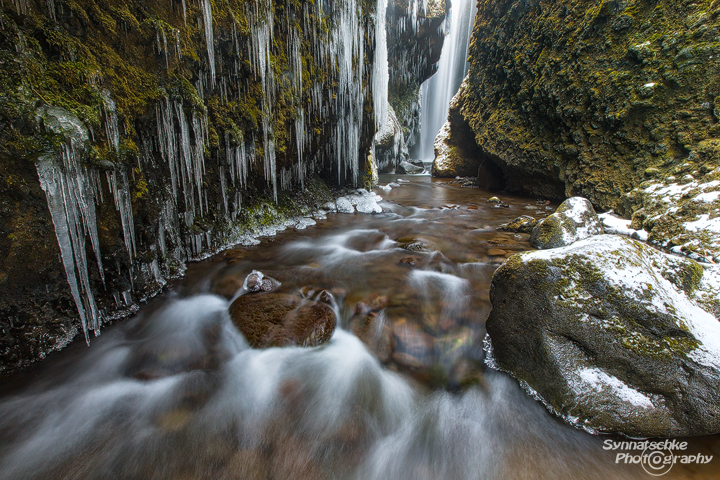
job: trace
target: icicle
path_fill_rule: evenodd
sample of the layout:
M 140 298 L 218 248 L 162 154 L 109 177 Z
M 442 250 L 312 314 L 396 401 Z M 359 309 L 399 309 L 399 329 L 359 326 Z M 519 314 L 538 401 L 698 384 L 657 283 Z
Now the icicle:
M 224 208 L 224 212 L 227 216 L 229 210 L 228 206 L 227 185 L 226 187 L 225 171 L 224 166 L 220 166 L 219 171 L 221 190 L 222 197 Z
M 75 153 L 76 149 L 82 148 L 88 137 L 87 131 L 80 121 L 61 108 L 47 107 L 38 113 L 49 130 L 62 134 L 71 140 L 63 144 L 60 159 L 52 155 L 47 155 L 38 160 L 36 166 L 41 186 L 45 192 L 69 286 L 79 314 L 86 340 L 89 343 L 89 329 L 99 336 L 102 319 L 96 304 L 90 283 L 85 246 L 85 239 L 89 236 L 96 259 L 101 278 L 104 282 L 104 273 L 100 251 L 95 208 L 97 187 L 95 173 L 79 165 Z
M 178 28 L 177 30 L 173 30 L 173 34 L 175 38 L 175 46 L 177 58 L 177 59 L 179 63 L 182 57 L 181 50 L 180 31 Z
M 56 11 L 55 4 L 54 0 L 47 0 L 47 4 L 48 10 L 49 13 L 51 18 L 56 21 Z
M 119 135 L 118 118 L 116 110 L 116 104 L 112 99 L 108 90 L 104 90 L 100 93 L 104 101 L 103 117 L 108 144 L 117 152 L 119 151 Z
M 210 0 L 200 0 L 201 7 L 203 15 L 206 42 L 211 76 L 211 85 L 214 89 L 216 81 L 216 71 L 214 47 L 214 34 L 213 27 L 212 6 Z
M 163 28 L 161 26 L 161 30 L 163 45 L 163 52 L 165 59 L 166 66 L 166 70 L 169 70 L 169 53 L 167 43 L 167 39 L 166 34 Z

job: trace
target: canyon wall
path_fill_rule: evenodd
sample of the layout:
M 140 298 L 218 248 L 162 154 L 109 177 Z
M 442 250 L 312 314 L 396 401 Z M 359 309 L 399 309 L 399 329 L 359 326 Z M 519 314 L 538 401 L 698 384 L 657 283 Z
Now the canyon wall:
M 670 0 L 651 2 L 635 0 L 545 2 L 534 0 L 480 0 L 470 48 L 470 68 L 466 87 L 459 92 L 458 109 L 474 134 L 474 140 L 481 151 L 476 162 L 490 162 L 501 168 L 508 190 L 557 199 L 581 194 L 603 209 L 615 208 L 628 216 L 643 206 L 640 196 L 627 194 L 644 182 L 659 181 L 679 173 L 678 166 L 701 181 L 712 181 L 709 175 L 720 162 L 720 3 L 708 1 L 685 2 Z
M 374 0 L 311 1 L 235 0 L 130 1 L 104 0 L 8 0 L 0 11 L 0 274 L 0 372 L 13 370 L 66 345 L 79 332 L 99 334 L 101 325 L 137 310 L 137 303 L 161 290 L 169 279 L 183 273 L 187 261 L 204 257 L 228 245 L 247 241 L 274 222 L 304 214 L 330 197 L 330 188 L 368 184 L 370 146 L 376 129 L 373 81 L 375 76 L 376 22 L 385 15 Z

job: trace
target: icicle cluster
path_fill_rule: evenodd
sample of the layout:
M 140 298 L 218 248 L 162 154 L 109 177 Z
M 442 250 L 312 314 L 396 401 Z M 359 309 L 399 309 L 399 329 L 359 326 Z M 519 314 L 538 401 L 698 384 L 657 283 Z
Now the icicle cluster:
M 96 304 L 89 277 L 89 267 L 86 252 L 86 238 L 89 238 L 95 255 L 101 279 L 104 281 L 104 272 L 99 247 L 95 206 L 100 187 L 99 176 L 78 163 L 76 152 L 85 148 L 85 143 L 88 139 L 87 131 L 80 121 L 61 108 L 49 107 L 42 114 L 46 127 L 55 133 L 63 135 L 67 140 L 62 144 L 60 157 L 50 154 L 41 158 L 36 166 L 42 188 L 45 192 L 49 209 L 54 226 L 68 283 L 79 314 L 86 341 L 89 342 L 89 331 L 93 330 L 98 336 L 102 319 Z
M 193 111 L 190 123 L 187 119 L 182 100 L 171 100 L 166 97 L 157 105 L 156 113 L 157 123 L 157 135 L 160 153 L 162 157 L 169 165 L 173 198 L 177 201 L 182 197 L 185 205 L 185 224 L 190 227 L 194 222 L 196 214 L 203 216 L 207 210 L 207 197 L 203 186 L 202 179 L 204 172 L 204 151 L 207 145 L 207 119 Z
M 208 117 L 203 108 L 167 94 L 155 104 L 156 126 L 150 131 L 140 131 L 134 140 L 140 152 L 136 169 L 119 162 L 111 167 L 105 166 L 105 175 L 80 163 L 75 152 L 87 139 L 96 140 L 76 118 L 62 120 L 83 134 L 64 145 L 61 158 L 46 157 L 36 165 L 55 227 L 67 276 L 86 336 L 91 329 L 98 333 L 102 319 L 91 288 L 85 244 L 89 238 L 103 276 L 97 231 L 96 204 L 104 201 L 103 191 L 110 192 L 120 221 L 129 267 L 120 274 L 129 276 L 131 290 L 112 292 L 119 306 L 128 307 L 133 304 L 133 278 L 151 279 L 164 285 L 163 269 L 182 270 L 184 262 L 217 248 L 231 233 L 212 230 L 219 224 L 222 228 L 239 219 L 251 169 L 258 168 L 270 187 L 276 200 L 280 191 L 301 185 L 315 172 L 336 170 L 339 183 L 358 181 L 364 102 L 372 87 L 377 125 L 383 125 L 387 116 L 388 63 L 385 24 L 387 0 L 379 0 L 375 36 L 380 49 L 371 65 L 365 59 L 366 30 L 360 0 L 339 0 L 335 2 L 304 2 L 297 8 L 288 6 L 282 18 L 275 18 L 273 0 L 256 0 L 245 5 L 251 41 L 242 38 L 240 24 L 232 23 L 227 31 L 230 49 L 216 66 L 212 0 L 197 0 L 203 18 L 196 19 L 204 30 L 208 61 L 206 69 L 197 75 L 195 85 L 200 101 L 215 95 L 224 104 L 241 98 L 248 83 L 258 82 L 262 90 L 260 128 L 243 132 L 236 128 L 220 133 L 216 157 L 205 159 L 210 147 Z M 167 185 L 154 193 L 158 202 L 157 243 L 149 245 L 140 244 L 146 236 L 136 236 L 130 182 L 154 167 L 159 157 L 168 173 Z M 108 147 L 122 158 L 122 126 L 110 92 L 101 90 L 100 119 Z M 180 30 L 159 21 L 153 47 L 168 71 L 173 69 L 172 59 L 181 60 Z M 276 102 L 280 96 L 278 81 L 282 82 L 283 108 L 290 102 L 292 117 L 284 169 L 277 165 L 274 126 L 279 114 Z M 275 79 L 276 59 L 287 56 L 287 70 L 282 79 Z M 306 60 L 317 74 L 311 83 L 303 80 Z M 280 52 L 273 36 L 276 29 L 283 32 L 284 52 Z M 152 260 L 142 261 L 137 258 L 140 250 L 149 249 Z M 247 59 L 256 78 L 246 78 Z M 20 9 L 28 9 L 25 0 L 13 0 Z M 182 0 L 183 19 L 187 22 L 187 2 Z M 101 78 L 92 78 L 93 85 L 101 89 Z M 373 86 L 363 86 L 370 77 Z M 256 151 L 263 153 L 256 163 Z M 219 195 L 211 194 L 219 185 Z
M 277 199 L 277 182 L 275 144 L 272 120 L 273 119 L 272 110 L 274 106 L 277 85 L 276 85 L 271 57 L 271 50 L 273 43 L 273 37 L 274 21 L 272 4 L 271 0 L 259 0 L 249 7 L 247 13 L 252 30 L 250 50 L 250 57 L 256 74 L 261 80 L 263 94 L 262 107 L 262 121 L 264 156 L 264 171 L 265 177 L 272 186 L 274 199 Z
M 216 69 L 214 47 L 214 32 L 213 27 L 212 6 L 210 0 L 200 0 L 200 3 L 203 16 L 205 36 L 211 77 L 211 85 L 214 89 L 216 82 Z

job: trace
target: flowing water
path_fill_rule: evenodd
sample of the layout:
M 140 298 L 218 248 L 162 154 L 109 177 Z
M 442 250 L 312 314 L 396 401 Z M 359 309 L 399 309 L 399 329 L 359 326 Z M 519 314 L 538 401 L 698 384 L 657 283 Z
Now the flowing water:
M 482 368 L 484 320 L 489 310 L 488 288 L 493 271 L 509 254 L 529 248 L 527 236 L 496 231 L 499 224 L 523 214 L 546 214 L 554 207 L 529 199 L 501 196 L 505 206 L 490 205 L 487 193 L 427 177 L 415 177 L 388 191 L 376 190 L 385 197 L 382 215 L 331 214 L 310 229 L 284 232 L 258 246 L 230 250 L 217 257 L 191 265 L 184 279 L 173 284 L 168 293 L 144 306 L 136 317 L 110 328 L 88 348 L 80 341 L 33 369 L 2 382 L 0 402 L 0 479 L 465 479 L 564 479 L 649 478 L 639 465 L 616 465 L 614 452 L 602 450 L 604 439 L 569 427 L 525 393 L 509 375 Z M 339 322 L 329 344 L 314 348 L 251 349 L 228 317 L 228 305 L 253 269 L 279 280 L 285 293 L 325 290 Z M 356 335 L 356 320 L 370 311 L 386 344 L 368 348 Z M 665 478 L 717 478 L 717 461 L 691 470 L 678 464 Z M 688 453 L 720 454 L 718 437 L 691 440 Z

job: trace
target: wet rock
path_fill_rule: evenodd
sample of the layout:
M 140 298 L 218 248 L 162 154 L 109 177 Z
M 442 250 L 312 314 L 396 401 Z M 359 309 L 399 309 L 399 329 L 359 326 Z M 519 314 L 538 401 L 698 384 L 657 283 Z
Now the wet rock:
M 406 369 L 418 371 L 423 370 L 427 370 L 433 367 L 435 363 L 436 357 L 433 338 L 422 330 L 418 325 L 407 322 L 405 319 L 400 319 L 394 323 L 392 327 L 393 341 L 394 348 L 392 354 L 392 360 L 398 365 Z
M 496 363 L 537 392 L 548 406 L 579 426 L 599 431 L 622 433 L 631 436 L 661 436 L 706 435 L 720 432 L 720 322 L 710 311 L 720 284 L 719 266 L 704 267 L 691 260 L 662 253 L 642 243 L 614 235 L 592 236 L 563 248 L 518 254 L 510 258 L 494 275 L 490 292 L 492 310 L 486 323 Z
M 237 292 L 243 288 L 243 281 L 235 275 L 225 275 L 212 279 L 210 291 L 227 299 L 233 298 Z
M 402 160 L 399 164 L 397 169 L 397 173 L 416 174 L 420 174 L 425 171 L 424 167 L 415 165 L 407 161 Z
M 264 348 L 276 346 L 317 346 L 330 340 L 335 327 L 335 316 L 333 311 L 328 305 L 309 300 L 293 295 L 277 293 L 263 293 L 241 296 L 232 303 L 229 310 L 232 321 L 242 333 L 250 345 L 256 348 Z
M 505 231 L 521 233 L 531 233 L 532 231 L 539 222 L 538 220 L 531 216 L 524 215 L 519 217 L 506 224 L 502 224 L 498 229 L 502 231 Z
M 375 312 L 368 312 L 365 314 L 356 314 L 351 320 L 349 326 L 350 330 L 357 336 L 376 357 L 381 363 L 388 363 L 391 357 L 393 344 L 392 330 L 386 319 L 385 315 Z
M 327 290 L 315 287 L 306 287 L 301 288 L 300 293 L 302 297 L 308 299 L 328 305 L 332 307 L 336 304 L 335 299 L 332 293 Z
M 242 285 L 243 289 L 251 293 L 262 292 L 266 293 L 274 291 L 280 287 L 281 283 L 275 279 L 266 276 L 259 271 L 253 270 L 245 279 Z
M 428 242 L 422 239 L 411 237 L 402 237 L 397 240 L 400 248 L 407 250 L 411 252 L 422 253 L 426 253 L 432 250 L 433 246 Z
M 400 265 L 413 268 L 417 266 L 420 260 L 418 257 L 405 257 L 401 259 L 400 259 L 398 263 Z
M 556 248 L 567 245 L 592 235 L 596 235 L 604 233 L 602 225 L 592 205 L 587 199 L 580 197 L 571 197 L 563 202 L 554 213 L 539 223 L 532 231 L 530 242 L 535 248 L 542 249 Z

